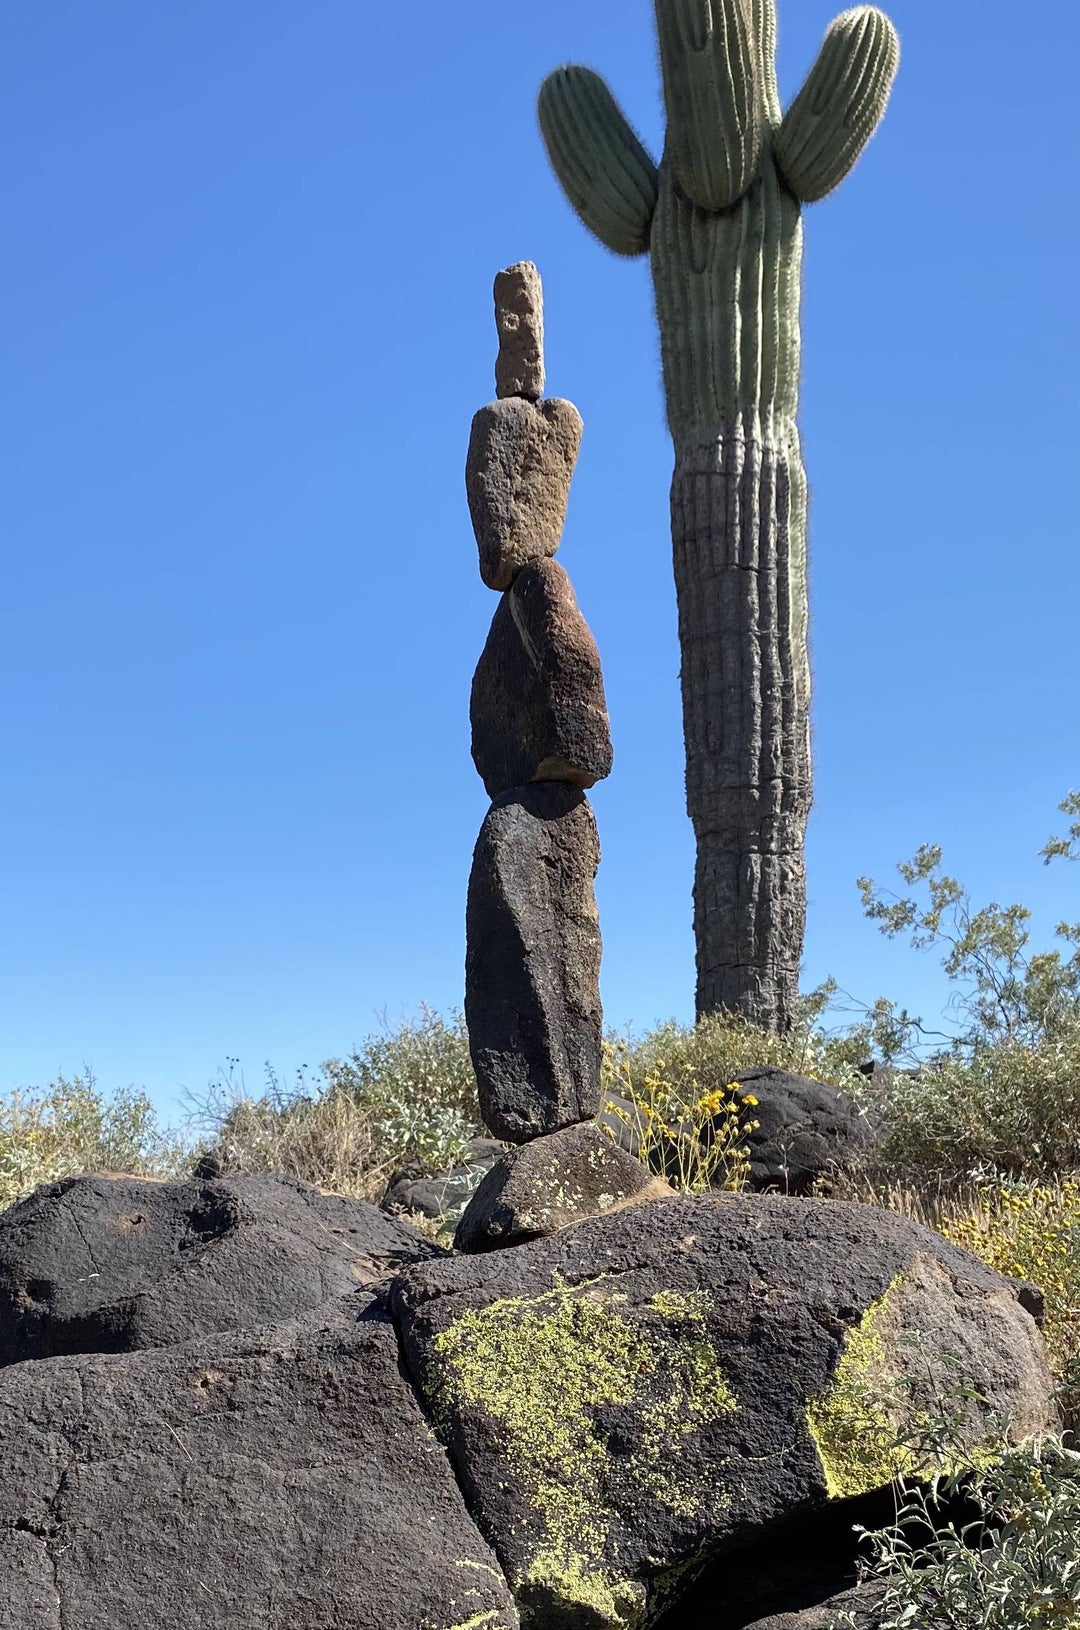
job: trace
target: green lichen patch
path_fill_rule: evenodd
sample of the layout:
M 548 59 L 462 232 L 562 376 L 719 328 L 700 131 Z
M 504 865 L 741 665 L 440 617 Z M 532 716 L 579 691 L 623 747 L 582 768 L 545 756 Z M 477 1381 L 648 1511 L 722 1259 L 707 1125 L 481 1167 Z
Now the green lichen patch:
M 830 1498 L 842 1498 L 879 1489 L 910 1468 L 896 1442 L 896 1431 L 887 1399 L 893 1382 L 879 1325 L 889 1299 L 901 1281 L 900 1275 L 867 1310 L 858 1325 L 850 1331 L 829 1389 L 807 1404 L 807 1422 L 823 1468 Z
M 576 1611 L 573 1622 L 603 1630 L 630 1630 L 642 1622 L 647 1594 L 640 1580 L 623 1578 L 611 1562 L 615 1498 L 655 1501 L 677 1516 L 695 1516 L 713 1490 L 697 1489 L 678 1475 L 679 1444 L 737 1407 L 707 1332 L 708 1294 L 664 1292 L 636 1311 L 611 1283 L 600 1280 L 575 1289 L 561 1285 L 538 1297 L 508 1299 L 468 1311 L 433 1339 L 428 1379 L 438 1430 L 449 1440 L 462 1417 L 479 1409 L 499 1428 L 502 1452 L 539 1524 L 538 1546 L 514 1583 L 524 1604 L 534 1592 Z M 621 1405 L 619 1453 L 614 1457 L 602 1412 Z

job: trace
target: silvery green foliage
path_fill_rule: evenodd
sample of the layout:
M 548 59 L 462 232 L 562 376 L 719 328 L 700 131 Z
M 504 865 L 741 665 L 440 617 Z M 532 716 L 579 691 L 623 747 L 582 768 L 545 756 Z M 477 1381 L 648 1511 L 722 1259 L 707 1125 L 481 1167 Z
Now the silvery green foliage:
M 942 1518 L 936 1487 L 907 1486 L 895 1526 L 869 1537 L 873 1556 L 868 1575 L 888 1580 L 878 1630 L 1028 1630 L 1075 1630 L 1080 1614 L 1080 1455 L 1056 1437 L 1004 1448 L 999 1462 L 973 1474 L 966 1490 L 980 1514 L 962 1525 Z M 911 1542 L 908 1535 L 929 1528 L 934 1537 Z M 837 1630 L 844 1630 L 844 1618 L 837 1619 Z

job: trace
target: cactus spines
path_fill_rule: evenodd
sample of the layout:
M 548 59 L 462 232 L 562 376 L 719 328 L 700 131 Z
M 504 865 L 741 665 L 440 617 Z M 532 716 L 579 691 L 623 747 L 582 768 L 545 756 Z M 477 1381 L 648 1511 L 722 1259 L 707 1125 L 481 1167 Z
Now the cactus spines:
M 568 66 L 551 73 L 540 88 L 538 116 L 551 163 L 568 198 L 585 225 L 613 252 L 630 258 L 648 252 L 650 227 L 657 200 L 658 173 L 655 165 L 599 75 L 584 67 Z
M 893 24 L 873 6 L 845 12 L 832 26 L 804 88 L 784 117 L 776 85 L 776 0 L 654 0 L 668 121 L 663 160 L 655 168 L 604 84 L 591 70 L 563 67 L 545 81 L 538 100 L 541 129 L 555 173 L 585 226 L 622 255 L 650 249 L 670 429 L 675 451 L 671 506 L 687 763 L 687 804 L 697 840 L 695 899 L 698 1014 L 729 1008 L 781 1032 L 795 1024 L 805 913 L 804 839 L 811 792 L 806 534 L 807 489 L 796 425 L 800 360 L 801 205 L 824 196 L 849 172 L 884 113 L 900 53 Z
M 821 200 L 846 177 L 881 120 L 899 64 L 899 39 L 889 18 L 876 8 L 864 6 L 843 13 L 830 25 L 818 57 L 800 93 L 783 120 L 776 139 L 776 160 L 787 184 L 799 199 L 807 203 Z

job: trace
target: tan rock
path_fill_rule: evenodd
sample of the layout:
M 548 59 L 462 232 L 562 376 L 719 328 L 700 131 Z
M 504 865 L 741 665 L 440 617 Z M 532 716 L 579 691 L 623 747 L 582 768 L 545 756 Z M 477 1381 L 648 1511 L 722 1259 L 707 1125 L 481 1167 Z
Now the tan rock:
M 520 569 L 531 561 L 554 556 L 561 542 L 572 475 L 578 455 L 584 425 L 574 404 L 557 398 L 538 403 L 512 397 L 486 405 L 474 416 L 466 467 L 466 490 L 479 553 L 482 580 L 497 591 L 507 589 Z
M 480 1252 L 518 1244 L 528 1239 L 551 1234 L 587 1217 L 602 1215 L 656 1199 L 674 1196 L 671 1187 L 619 1147 L 595 1122 L 584 1122 L 534 1140 L 503 1155 L 485 1176 L 461 1218 L 454 1239 L 458 1250 Z
M 516 396 L 536 400 L 543 394 L 545 379 L 543 297 L 540 275 L 534 263 L 526 261 L 514 265 L 497 274 L 494 285 L 495 313 L 500 345 L 496 366 L 496 392 L 500 399 Z

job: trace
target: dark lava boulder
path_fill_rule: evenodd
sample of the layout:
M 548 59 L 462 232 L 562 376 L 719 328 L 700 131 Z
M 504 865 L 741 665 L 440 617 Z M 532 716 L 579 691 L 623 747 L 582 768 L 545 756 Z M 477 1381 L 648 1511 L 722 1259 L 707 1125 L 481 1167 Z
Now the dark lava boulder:
M 0 1630 L 344 1630 L 516 1630 L 518 1616 L 493 1556 L 470 1519 L 447 1460 L 400 1371 L 397 1339 L 389 1321 L 366 1296 L 349 1317 L 347 1303 L 284 1325 L 133 1354 L 76 1356 L 15 1365 L 0 1373 Z
M 745 1141 L 750 1153 L 749 1186 L 760 1191 L 774 1190 L 790 1194 L 807 1194 L 840 1171 L 850 1171 L 866 1160 L 876 1144 L 876 1129 L 849 1094 L 823 1082 L 774 1067 L 765 1067 L 739 1073 L 734 1079 L 742 1090 L 758 1100 L 744 1117 L 745 1122 L 757 1121 L 758 1125 L 746 1133 Z
M 131 1177 L 91 1176 L 45 1185 L 0 1215 L 0 1364 L 78 1352 L 123 1352 L 166 1345 L 210 1333 L 284 1319 L 395 1273 L 406 1264 L 442 1253 L 418 1232 L 368 1204 L 332 1195 L 286 1176 L 253 1175 L 206 1181 L 157 1182 Z
M 1022 1436 L 1059 1425 L 1040 1332 L 1013 1284 L 931 1232 L 883 1210 L 840 1202 L 746 1194 L 675 1199 L 602 1217 L 508 1251 L 417 1265 L 396 1280 L 391 1295 L 411 1372 L 450 1452 L 472 1511 L 503 1564 L 531 1630 L 626 1630 L 651 1624 L 709 1561 L 734 1552 L 829 1502 L 869 1493 L 919 1466 L 891 1449 L 905 1408 L 938 1409 L 963 1387 L 960 1434 L 970 1447 L 994 1436 L 997 1412 Z

